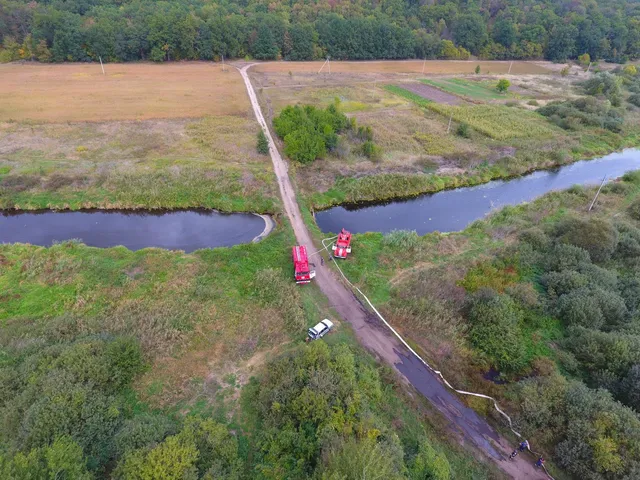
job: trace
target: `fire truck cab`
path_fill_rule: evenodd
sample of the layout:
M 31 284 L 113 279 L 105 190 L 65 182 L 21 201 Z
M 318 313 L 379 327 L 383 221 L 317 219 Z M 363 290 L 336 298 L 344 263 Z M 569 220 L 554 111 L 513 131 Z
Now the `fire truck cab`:
M 332 248 L 334 257 L 344 259 L 347 257 L 347 254 L 351 253 L 351 248 L 350 244 L 351 238 L 351 233 L 343 228 L 339 234 L 337 239 Z
M 296 283 L 301 284 L 310 283 L 311 279 L 315 277 L 316 273 L 315 271 L 310 269 L 307 255 L 306 246 L 295 246 L 292 250 L 292 254 L 294 266 L 294 275 Z

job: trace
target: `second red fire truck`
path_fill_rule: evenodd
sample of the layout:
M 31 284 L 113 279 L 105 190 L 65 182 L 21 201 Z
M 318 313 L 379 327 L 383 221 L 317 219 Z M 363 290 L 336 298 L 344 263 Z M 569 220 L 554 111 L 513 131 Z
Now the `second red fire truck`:
M 351 233 L 343 228 L 338 236 L 336 241 L 332 247 L 333 253 L 334 258 L 346 259 L 347 254 L 351 253 L 351 248 L 350 244 L 351 240 Z
M 316 273 L 314 270 L 310 270 L 306 247 L 302 245 L 303 246 L 294 246 L 292 250 L 292 254 L 294 266 L 294 274 L 296 283 L 301 284 L 310 283 L 311 279 L 315 277 Z

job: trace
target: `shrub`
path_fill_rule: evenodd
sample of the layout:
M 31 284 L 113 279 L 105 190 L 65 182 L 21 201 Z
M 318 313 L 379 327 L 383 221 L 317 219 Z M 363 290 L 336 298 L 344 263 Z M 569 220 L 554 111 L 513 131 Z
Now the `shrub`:
M 620 395 L 625 404 L 636 410 L 636 412 L 640 412 L 640 364 L 636 364 L 631 367 L 622 381 L 620 387 Z
M 381 149 L 371 141 L 367 140 L 360 147 L 360 151 L 362 155 L 372 160 L 379 160 L 381 153 Z
M 558 224 L 556 228 L 556 235 L 561 243 L 567 243 L 584 249 L 589 252 L 590 258 L 595 262 L 603 262 L 610 259 L 617 245 L 618 239 L 618 233 L 611 223 L 602 219 L 594 218 L 587 220 L 575 218 L 570 218 Z
M 285 142 L 285 153 L 292 159 L 302 163 L 309 163 L 324 156 L 328 150 L 336 148 L 338 141 L 338 134 L 351 126 L 346 116 L 338 111 L 338 104 L 333 104 L 324 109 L 318 109 L 312 106 L 287 106 L 273 121 L 275 131 Z
M 602 314 L 604 321 L 608 328 L 616 327 L 621 325 L 628 321 L 629 315 L 626 305 L 621 296 L 612 291 L 599 288 L 593 290 L 592 294 L 596 301 L 599 309 Z
M 476 74 L 480 74 L 481 69 L 480 66 L 481 65 L 477 65 L 475 68 L 475 72 Z
M 547 290 L 547 292 L 553 299 L 569 293 L 582 287 L 586 287 L 589 281 L 587 276 L 573 270 L 565 270 L 558 272 L 549 272 L 541 277 L 541 283 Z
M 496 89 L 497 91 L 501 93 L 505 93 L 507 92 L 509 87 L 510 87 L 510 81 L 506 79 L 501 79 L 497 82 Z
M 588 52 L 578 56 L 578 60 L 580 64 L 584 66 L 588 66 L 591 62 L 591 58 Z
M 609 72 L 602 72 L 596 74 L 591 78 L 583 82 L 582 85 L 586 93 L 593 96 L 602 95 L 610 99 L 614 97 L 620 97 L 621 93 L 621 78 Z
M 630 76 L 634 76 L 638 74 L 637 69 L 635 65 L 626 65 L 623 69 L 623 73 Z
M 627 183 L 631 183 L 633 184 L 640 185 L 640 170 L 636 170 L 625 173 L 622 177 L 622 180 Z M 640 214 L 639 217 L 640 219 Z
M 528 105 L 533 106 L 538 106 L 539 104 L 537 100 L 533 99 L 527 102 Z
M 597 300 L 588 288 L 581 288 L 561 296 L 558 300 L 558 311 L 561 319 L 568 325 L 574 325 L 598 329 L 604 324 L 604 318 Z
M 149 447 L 152 448 L 162 441 L 167 436 L 171 434 L 175 434 L 175 425 L 166 417 L 162 415 L 144 414 L 133 417 L 125 421 L 117 433 L 114 438 L 114 454 L 118 459 L 135 450 Z
M 543 231 L 539 228 L 535 227 L 522 231 L 519 237 L 520 241 L 525 242 L 533 246 L 537 250 L 545 250 L 551 246 L 551 238 Z
M 627 209 L 629 216 L 635 220 L 636 220 L 640 221 L 640 197 L 639 197 L 631 203 Z
M 618 244 L 614 255 L 618 258 L 626 259 L 631 258 L 640 257 L 640 242 L 637 237 L 625 232 L 620 235 Z
M 260 130 L 257 135 L 257 152 L 263 155 L 267 155 L 269 152 L 269 147 L 268 140 L 263 130 Z
M 306 130 L 301 129 L 293 132 L 284 137 L 285 145 L 285 152 L 288 157 L 301 163 L 310 163 L 317 159 L 325 156 L 326 152 L 326 145 L 323 137 L 312 130 Z
M 414 480 L 422 479 L 443 480 L 449 480 L 451 477 L 451 467 L 445 455 L 437 453 L 425 437 L 419 444 L 419 449 L 417 453 L 410 463 L 409 468 L 409 479 Z
M 568 76 L 569 72 L 569 66 L 566 66 L 561 69 L 560 74 L 563 78 L 564 77 Z
M 562 128 L 569 130 L 574 130 L 579 129 L 582 125 L 600 127 L 616 132 L 620 130 L 624 121 L 622 112 L 609 106 L 608 102 L 603 102 L 591 97 L 585 97 L 572 100 L 551 102 L 544 106 L 539 108 L 537 112 L 546 117 L 552 122 Z
M 462 137 L 465 138 L 470 138 L 470 132 L 469 125 L 466 123 L 462 123 L 458 125 L 456 132 L 457 135 Z
M 604 370 L 609 370 L 619 376 L 626 374 L 631 365 L 640 361 L 640 337 L 633 335 L 611 332 L 604 332 L 578 327 L 569 329 L 564 345 L 574 354 L 576 358 L 586 370 L 592 373 Z
M 640 107 L 640 93 L 636 93 L 631 95 L 630 95 L 627 100 L 634 105 L 638 107 Z
M 484 353 L 496 367 L 502 371 L 517 371 L 525 365 L 525 353 L 523 340 L 519 325 L 521 318 L 521 313 L 511 298 L 506 295 L 498 295 L 486 290 L 481 290 L 471 298 L 468 317 L 471 324 L 470 339 L 475 348 Z
M 583 263 L 590 263 L 591 260 L 588 252 L 582 248 L 571 245 L 561 243 L 555 245 L 547 255 L 546 254 L 543 260 L 543 265 L 546 271 L 561 271 L 569 269 L 577 270 L 578 266 Z

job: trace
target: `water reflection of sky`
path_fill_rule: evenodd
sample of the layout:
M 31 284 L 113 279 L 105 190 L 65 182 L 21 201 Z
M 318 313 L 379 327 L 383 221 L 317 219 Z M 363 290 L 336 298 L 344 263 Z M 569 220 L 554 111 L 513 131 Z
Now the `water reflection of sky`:
M 541 171 L 507 181 L 495 181 L 473 187 L 445 191 L 430 195 L 425 195 L 411 200 L 394 202 L 384 205 L 370 206 L 357 209 L 347 209 L 343 207 L 336 207 L 316 214 L 316 220 L 323 232 L 337 232 L 344 227 L 356 234 L 371 231 L 388 232 L 395 229 L 415 230 L 421 235 L 435 231 L 447 232 L 461 230 L 474 221 L 483 217 L 493 209 L 507 205 L 513 205 L 532 200 L 548 191 L 565 189 L 577 184 L 583 185 L 600 183 L 605 175 L 609 178 L 618 177 L 628 171 L 640 168 L 640 150 L 627 150 L 622 152 L 612 154 L 597 160 L 577 162 L 553 171 Z
M 180 211 L 148 214 L 127 212 L 92 211 L 90 212 L 48 212 L 9 214 L 0 215 L 0 243 L 13 243 L 17 242 L 48 246 L 54 242 L 77 238 L 90 246 L 107 247 L 122 245 L 132 250 L 136 250 L 148 247 L 183 250 L 190 252 L 197 249 L 227 246 L 249 242 L 264 230 L 264 220 L 257 216 L 249 214 L 224 214 L 208 211 Z

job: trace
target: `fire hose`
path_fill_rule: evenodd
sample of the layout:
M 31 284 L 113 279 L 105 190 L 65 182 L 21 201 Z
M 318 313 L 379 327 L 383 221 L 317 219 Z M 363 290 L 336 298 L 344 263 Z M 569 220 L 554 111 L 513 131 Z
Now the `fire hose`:
M 343 278 L 351 288 L 358 292 L 377 316 L 384 324 L 400 341 L 422 364 L 434 374 L 438 376 L 447 387 L 457 393 L 463 395 L 472 396 L 486 399 L 492 402 L 496 411 L 506 419 L 509 425 L 509 428 L 518 438 L 523 439 L 522 435 L 513 428 L 512 419 L 500 408 L 496 399 L 490 396 L 479 393 L 470 392 L 454 388 L 443 375 L 442 372 L 434 368 L 419 355 L 404 339 L 386 320 L 362 291 L 348 279 L 336 261 L 332 262 Z M 325 242 L 338 238 L 336 236 L 323 239 L 321 241 L 324 248 L 315 252 L 310 255 L 314 255 L 329 249 Z M 551 480 L 555 480 L 549 473 L 543 463 L 542 467 L 547 475 Z M 528 448 L 531 453 L 540 458 L 542 458 L 540 454 L 535 452 Z

